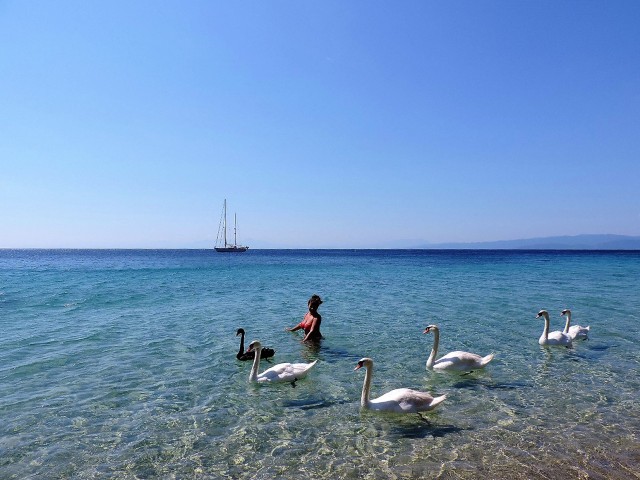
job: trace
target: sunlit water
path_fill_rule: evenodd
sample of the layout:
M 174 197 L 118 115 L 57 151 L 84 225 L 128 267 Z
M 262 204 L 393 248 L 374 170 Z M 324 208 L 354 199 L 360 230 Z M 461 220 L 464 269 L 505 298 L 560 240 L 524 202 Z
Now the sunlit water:
M 239 256 L 205 251 L 0 251 L 0 478 L 382 478 L 639 478 L 640 464 L 640 325 L 640 252 L 341 251 L 250 251 Z M 363 355 L 374 358 L 373 397 L 397 387 L 411 387 L 449 396 L 436 411 L 421 416 L 361 412 L 359 402 L 364 373 L 352 370 Z M 274 362 L 320 360 L 310 375 L 296 386 L 248 384 L 250 363 L 236 361 L 238 326 L 277 351 Z M 437 323 L 441 331 L 440 355 L 455 349 L 497 356 L 485 370 L 468 375 L 437 374 L 424 369 L 434 337 L 421 333 L 429 323 Z M 553 330 L 563 327 L 562 308 L 572 308 L 574 324 L 591 325 L 590 339 L 570 349 L 537 345 L 544 323 L 534 317 L 542 307 L 550 311 Z M 300 343 L 301 336 L 283 331 L 299 322 L 312 293 L 321 294 L 324 342 L 316 350 Z

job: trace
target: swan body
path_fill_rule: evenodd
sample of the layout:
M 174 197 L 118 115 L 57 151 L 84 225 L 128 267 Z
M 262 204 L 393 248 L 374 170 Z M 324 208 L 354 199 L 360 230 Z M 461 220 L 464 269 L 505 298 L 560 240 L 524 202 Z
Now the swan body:
M 371 400 L 369 399 L 373 370 L 373 360 L 370 358 L 362 358 L 354 369 L 357 370 L 363 367 L 366 369 L 361 398 L 361 407 L 372 410 L 399 413 L 416 413 L 430 411 L 445 400 L 446 395 L 435 397 L 428 393 L 405 388 L 394 389 L 375 399 Z
M 253 360 L 255 355 L 255 351 L 244 351 L 244 343 L 245 333 L 244 329 L 240 328 L 237 331 L 236 336 L 241 336 L 239 350 L 236 356 L 237 359 L 243 361 L 249 360 Z M 265 359 L 273 357 L 275 354 L 275 350 L 271 348 L 262 348 L 261 353 L 261 358 Z
M 429 369 L 444 371 L 458 371 L 467 372 L 483 368 L 494 358 L 494 354 L 492 353 L 483 357 L 477 354 L 464 351 L 454 351 L 447 354 L 436 360 L 439 343 L 439 328 L 435 325 L 429 325 L 424 330 L 423 334 L 433 333 L 434 337 L 434 342 L 432 350 L 425 367 Z
M 545 322 L 544 330 L 539 340 L 539 345 L 558 345 L 562 346 L 571 347 L 572 345 L 572 341 L 571 337 L 567 334 L 561 331 L 557 331 L 549 332 L 550 321 L 548 313 L 546 310 L 542 310 L 537 314 L 536 318 L 543 317 Z
M 571 309 L 566 309 L 561 312 L 561 315 L 566 316 L 566 324 L 563 333 L 564 333 L 570 336 L 572 340 L 579 339 L 588 339 L 588 335 L 590 330 L 590 326 L 584 327 L 580 325 L 571 325 Z
M 255 354 L 249 378 L 251 382 L 265 383 L 286 382 L 292 383 L 295 388 L 295 382 L 300 379 L 305 377 L 309 371 L 317 362 L 317 360 L 310 363 L 284 363 L 278 364 L 268 369 L 261 373 L 258 373 L 262 347 L 259 341 L 253 341 L 249 346 L 248 351 L 254 351 Z

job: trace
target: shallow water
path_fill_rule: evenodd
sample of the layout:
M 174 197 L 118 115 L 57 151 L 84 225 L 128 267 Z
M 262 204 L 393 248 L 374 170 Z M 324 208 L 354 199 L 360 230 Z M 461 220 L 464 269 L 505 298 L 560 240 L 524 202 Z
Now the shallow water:
M 640 295 L 640 252 L 386 251 L 251 251 L 240 255 L 224 255 L 209 251 L 74 251 L 0 250 L 0 478 L 289 478 L 304 475 L 323 478 L 640 478 L 639 336 Z M 373 397 L 397 387 L 411 387 L 449 396 L 437 410 L 422 416 L 383 414 L 359 410 L 363 373 L 352 369 L 363 355 L 374 358 Z M 256 339 L 277 350 L 274 362 L 320 360 L 308 377 L 296 385 L 251 385 L 247 381 L 251 363 L 236 361 L 238 326 L 247 330 L 247 342 Z M 466 375 L 432 373 L 424 368 L 433 339 L 421 331 L 432 322 L 441 329 L 440 355 L 455 349 L 497 356 L 484 371 Z M 563 327 L 562 308 L 572 308 L 574 324 L 591 325 L 591 337 L 570 349 L 537 345 L 544 322 L 534 317 L 542 307 L 550 311 L 553 330 Z M 300 321 L 311 293 L 321 294 L 324 340 L 318 349 L 300 343 L 301 336 L 283 331 Z

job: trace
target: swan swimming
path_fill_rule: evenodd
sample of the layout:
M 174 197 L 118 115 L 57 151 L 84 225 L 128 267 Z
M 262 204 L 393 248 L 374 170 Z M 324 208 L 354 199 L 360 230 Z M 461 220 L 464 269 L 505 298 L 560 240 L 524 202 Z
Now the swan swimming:
M 451 352 L 436 360 L 437 353 L 439 345 L 439 328 L 435 325 L 430 325 L 425 328 L 423 334 L 433 333 L 434 337 L 434 344 L 430 355 L 426 363 L 426 368 L 435 370 L 458 371 L 469 372 L 474 370 L 483 368 L 494 358 L 494 354 L 492 353 L 483 357 L 477 354 L 464 351 L 457 351 Z
M 536 317 L 537 318 L 544 317 L 545 324 L 543 332 L 539 339 L 539 345 L 558 345 L 562 346 L 571 347 L 572 345 L 572 340 L 570 336 L 566 334 L 561 331 L 557 331 L 549 332 L 550 323 L 548 311 L 544 310 L 540 310 Z
M 239 350 L 236 356 L 237 359 L 243 361 L 249 360 L 253 360 L 255 355 L 255 351 L 247 352 L 244 351 L 244 344 L 245 332 L 243 328 L 238 328 L 236 336 L 241 336 Z M 261 351 L 261 358 L 266 359 L 274 356 L 276 350 L 269 348 L 263 347 Z
M 566 309 L 561 312 L 561 316 L 566 316 L 566 324 L 563 333 L 568 334 L 572 340 L 579 339 L 588 339 L 588 334 L 590 330 L 590 326 L 585 327 L 578 325 L 571 325 L 571 309 Z
M 375 399 L 371 400 L 369 398 L 371 384 L 373 372 L 373 359 L 365 357 L 359 360 L 354 371 L 364 367 L 366 370 L 361 397 L 361 407 L 373 410 L 400 413 L 416 413 L 430 411 L 445 400 L 446 395 L 435 397 L 428 393 L 405 388 L 394 389 Z
M 255 355 L 249 377 L 250 382 L 266 383 L 285 382 L 291 383 L 295 388 L 295 382 L 300 379 L 305 377 L 310 369 L 316 364 L 318 360 L 310 363 L 284 363 L 278 364 L 258 374 L 260 359 L 260 355 L 262 347 L 259 341 L 255 340 L 249 346 L 248 351 L 254 351 Z

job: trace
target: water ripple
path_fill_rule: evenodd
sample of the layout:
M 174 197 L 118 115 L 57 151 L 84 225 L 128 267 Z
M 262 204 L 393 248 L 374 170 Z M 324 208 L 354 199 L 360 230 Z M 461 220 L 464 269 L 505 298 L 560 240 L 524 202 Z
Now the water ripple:
M 638 255 L 593 255 L 537 253 L 309 252 L 253 252 L 241 258 L 220 257 L 205 251 L 0 252 L 0 457 L 0 478 L 298 478 L 534 478 L 637 478 L 640 444 L 638 323 L 639 299 L 627 292 L 640 290 L 640 264 Z M 319 360 L 317 367 L 297 387 L 248 385 L 250 362 L 236 361 L 238 325 L 278 350 L 274 362 Z M 361 411 L 359 403 L 363 377 L 352 369 L 363 355 L 376 360 L 372 395 L 405 386 L 448 396 L 436 411 L 420 416 Z M 486 370 L 467 375 L 438 374 L 424 369 L 432 342 L 421 333 L 427 323 L 441 324 L 441 353 L 459 349 L 498 354 Z M 542 326 L 534 317 L 540 307 L 554 311 L 554 328 L 561 327 L 560 309 L 568 307 L 591 324 L 591 338 L 568 349 L 542 348 L 537 343 Z M 321 293 L 324 341 L 319 348 L 311 348 L 283 328 L 299 322 L 307 295 Z

